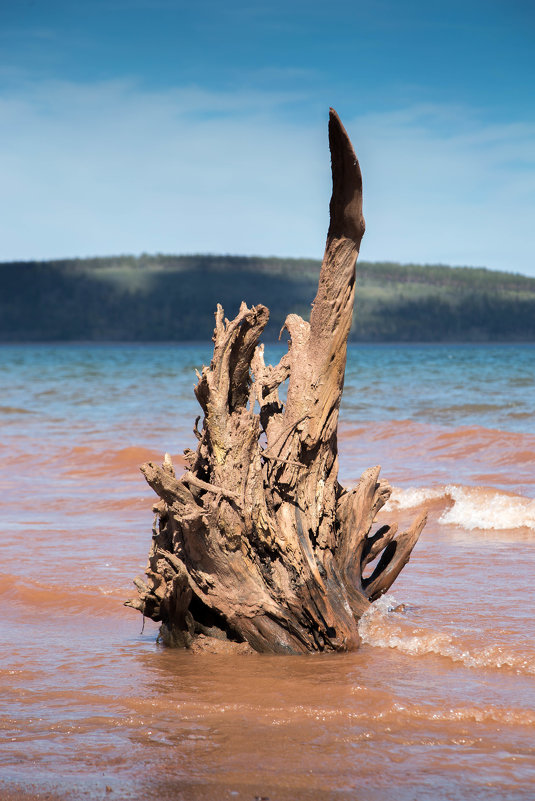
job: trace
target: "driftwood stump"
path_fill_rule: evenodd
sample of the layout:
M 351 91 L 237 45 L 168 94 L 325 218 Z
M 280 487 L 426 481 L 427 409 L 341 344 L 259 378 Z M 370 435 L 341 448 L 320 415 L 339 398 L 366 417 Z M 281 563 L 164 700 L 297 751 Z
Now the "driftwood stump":
M 409 530 L 396 537 L 396 526 L 384 525 L 371 534 L 375 516 L 391 494 L 389 484 L 379 480 L 379 466 L 367 469 L 354 489 L 346 490 L 338 483 L 337 426 L 346 362 L 346 347 L 352 319 L 355 285 L 355 263 L 364 230 L 361 171 L 351 143 L 335 111 L 330 109 L 329 132 L 333 186 L 327 242 L 317 291 L 309 323 L 291 313 L 284 322 L 290 338 L 288 351 L 275 367 L 264 363 L 263 346 L 257 344 L 270 315 L 267 307 L 242 305 L 236 318 L 229 322 L 218 305 L 212 363 L 199 374 L 195 394 L 205 416 L 201 432 L 194 428 L 199 443 L 196 452 L 185 451 L 189 469 L 178 479 L 167 454 L 162 466 L 149 463 L 140 468 L 159 499 L 154 508 L 156 517 L 145 580 L 135 579 L 139 595 L 126 603 L 161 624 L 161 637 L 166 644 L 189 647 L 199 635 L 249 644 L 256 651 L 291 653 L 350 650 L 359 647 L 358 620 L 371 602 L 387 591 L 407 561 L 425 523 L 425 515 L 418 518 Z M 278 389 L 288 379 L 287 402 L 279 400 Z M 362 576 L 371 561 L 378 560 L 370 576 Z

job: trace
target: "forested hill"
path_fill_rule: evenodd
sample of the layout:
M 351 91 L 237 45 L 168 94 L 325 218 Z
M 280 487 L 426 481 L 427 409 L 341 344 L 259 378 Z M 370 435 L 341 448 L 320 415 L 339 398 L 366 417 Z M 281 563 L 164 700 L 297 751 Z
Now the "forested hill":
M 243 299 L 248 305 L 263 303 L 270 308 L 271 316 L 265 339 L 277 339 L 287 313 L 296 312 L 308 318 L 321 263 L 313 260 L 201 255 L 197 256 L 144 255 L 55 261 L 0 263 L 0 342 L 57 341 L 207 341 L 212 335 L 216 303 L 221 302 L 228 317 L 235 315 Z M 374 342 L 403 341 L 535 341 L 535 278 L 483 269 L 359 262 L 357 266 L 357 301 L 351 340 Z

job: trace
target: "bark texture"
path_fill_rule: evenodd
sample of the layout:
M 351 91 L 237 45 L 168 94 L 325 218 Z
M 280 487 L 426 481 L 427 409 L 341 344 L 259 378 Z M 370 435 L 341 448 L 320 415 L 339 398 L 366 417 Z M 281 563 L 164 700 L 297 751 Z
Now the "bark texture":
M 355 287 L 355 264 L 364 230 L 361 172 L 353 147 L 335 111 L 330 109 L 329 131 L 333 184 L 328 235 L 318 289 L 309 322 L 291 313 L 284 324 L 290 337 L 288 351 L 276 366 L 266 365 L 259 339 L 270 315 L 267 307 L 242 305 L 236 319 L 226 320 L 221 306 L 217 306 L 213 360 L 199 375 L 195 392 L 204 416 L 201 432 L 195 427 L 198 450 L 184 452 L 190 469 L 178 478 L 167 455 L 161 467 L 150 462 L 141 468 L 148 483 L 159 497 L 146 578 L 135 580 L 139 595 L 126 603 L 161 624 L 161 637 L 169 645 L 190 647 L 199 636 L 249 644 L 256 651 L 291 653 L 353 649 L 359 646 L 358 621 L 371 602 L 387 591 L 407 561 L 424 525 L 426 516 L 419 517 L 409 529 L 398 535 L 395 526 L 384 525 L 372 533 L 375 517 L 390 495 L 390 486 L 379 478 L 379 466 L 366 470 L 356 487 L 348 491 L 338 483 L 337 426 L 346 362 L 346 347 L 352 319 Z M 279 387 L 288 380 L 286 403 L 279 400 Z M 365 578 L 365 568 L 375 559 L 375 569 Z

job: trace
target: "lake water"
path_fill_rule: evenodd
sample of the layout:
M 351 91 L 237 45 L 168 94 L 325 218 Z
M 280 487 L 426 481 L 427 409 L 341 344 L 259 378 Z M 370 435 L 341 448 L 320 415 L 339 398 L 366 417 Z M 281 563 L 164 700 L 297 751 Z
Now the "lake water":
M 121 604 L 132 594 L 132 578 L 143 572 L 151 536 L 153 495 L 137 469 L 142 462 L 172 452 L 176 464 L 183 448 L 195 446 L 191 425 L 198 412 L 193 393 L 194 369 L 211 358 L 208 346 L 0 346 L 0 516 L 1 522 L 0 797 L 18 788 L 76 799 L 229 799 L 246 800 L 371 799 L 532 799 L 535 777 L 535 346 L 351 346 L 340 426 L 341 482 L 351 486 L 365 468 L 377 464 L 395 489 L 382 520 L 407 520 L 427 505 L 430 518 L 410 561 L 387 597 L 376 603 L 361 622 L 362 648 L 353 654 L 303 657 L 219 656 L 167 650 L 156 643 L 157 626 Z M 283 349 L 268 346 L 266 360 L 277 361 Z M 407 612 L 395 615 L 387 610 L 403 601 Z

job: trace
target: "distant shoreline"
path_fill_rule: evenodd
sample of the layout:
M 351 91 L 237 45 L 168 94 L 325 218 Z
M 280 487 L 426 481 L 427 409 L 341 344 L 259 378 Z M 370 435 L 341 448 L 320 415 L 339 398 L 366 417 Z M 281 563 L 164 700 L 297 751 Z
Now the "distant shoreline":
M 213 330 L 215 307 L 220 302 L 229 318 L 236 314 L 243 299 L 249 306 L 260 303 L 270 308 L 270 320 L 262 339 L 275 344 L 288 312 L 308 318 L 315 293 L 320 265 L 318 260 L 202 255 L 197 256 L 145 255 L 0 263 L 0 344 L 30 343 L 175 343 L 210 342 Z M 498 344 L 535 342 L 535 278 L 487 269 L 361 261 L 357 265 L 356 305 L 350 341 L 365 344 L 441 343 L 448 344 Z

